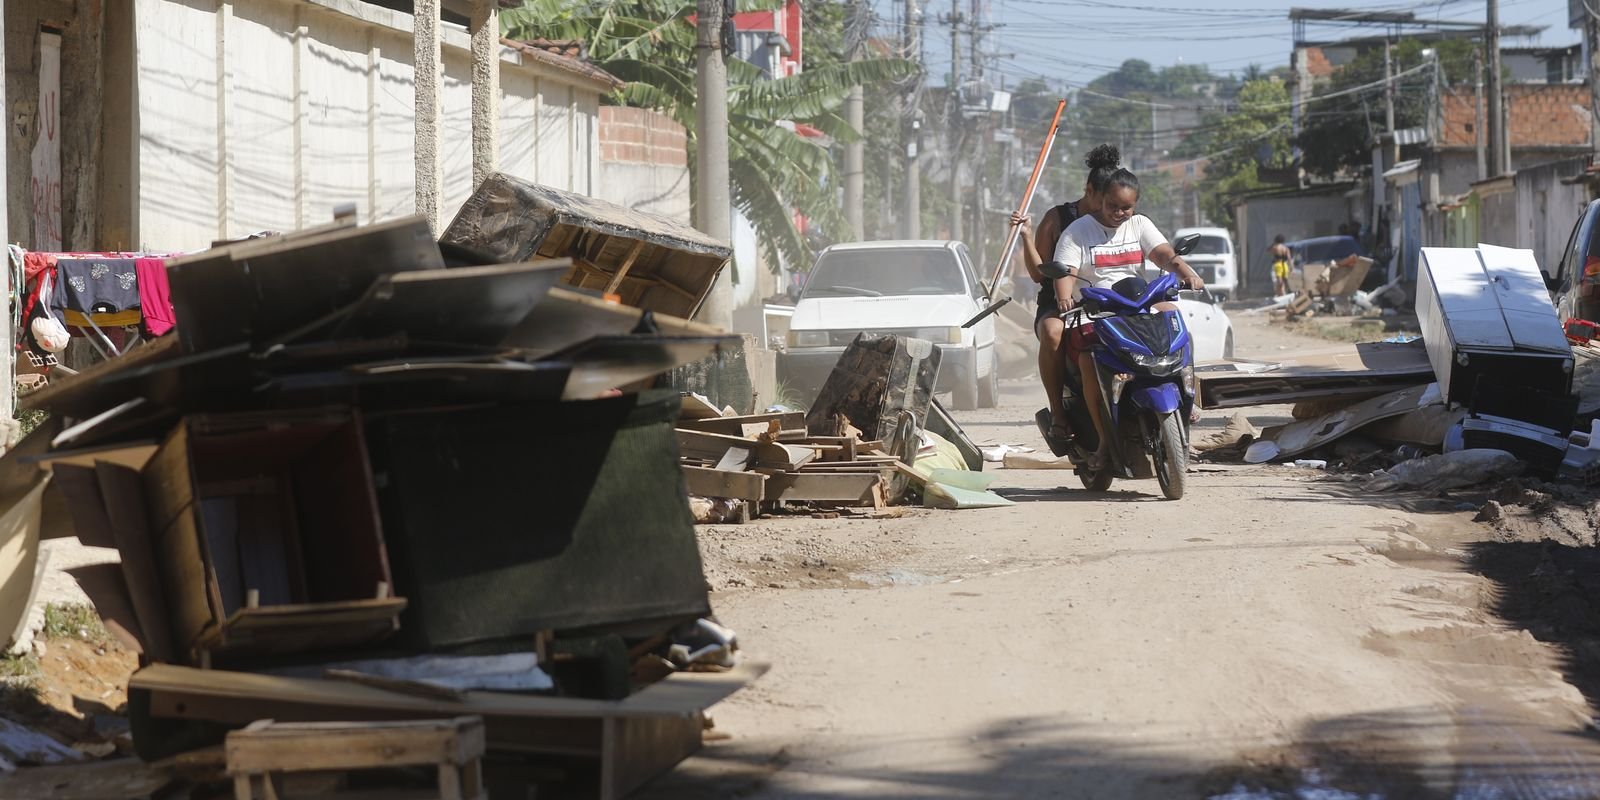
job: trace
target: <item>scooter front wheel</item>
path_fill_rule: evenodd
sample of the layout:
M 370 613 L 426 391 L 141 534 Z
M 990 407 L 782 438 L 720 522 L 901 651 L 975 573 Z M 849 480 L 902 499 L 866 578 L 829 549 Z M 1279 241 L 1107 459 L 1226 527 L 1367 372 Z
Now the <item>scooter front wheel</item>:
M 1161 416 L 1153 438 L 1155 447 L 1154 460 L 1158 481 L 1165 497 L 1171 501 L 1183 498 L 1186 483 L 1188 448 L 1185 440 L 1180 412 L 1174 411 Z

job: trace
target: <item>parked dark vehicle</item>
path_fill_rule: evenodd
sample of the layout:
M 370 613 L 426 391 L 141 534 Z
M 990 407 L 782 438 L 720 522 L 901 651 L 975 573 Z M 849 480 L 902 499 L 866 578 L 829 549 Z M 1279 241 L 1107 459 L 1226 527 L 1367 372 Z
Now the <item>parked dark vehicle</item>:
M 1547 268 L 1546 284 L 1554 297 L 1559 318 L 1563 323 L 1573 318 L 1600 322 L 1600 199 L 1589 204 L 1574 225 L 1561 258 L 1552 271 Z

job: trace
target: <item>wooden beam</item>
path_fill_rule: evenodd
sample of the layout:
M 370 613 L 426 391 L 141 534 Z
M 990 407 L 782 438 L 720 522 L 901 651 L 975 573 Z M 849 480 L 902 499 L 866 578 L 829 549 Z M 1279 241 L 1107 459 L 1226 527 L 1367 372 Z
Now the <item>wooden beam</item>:
M 604 290 L 604 294 L 613 294 L 619 287 L 645 246 L 645 240 L 637 240 L 619 266 L 614 276 Z
M 769 477 L 766 482 L 764 500 L 769 502 L 788 501 L 804 501 L 873 504 L 873 488 L 881 482 L 881 475 L 876 471 L 864 474 L 821 474 L 811 473 L 778 475 Z
M 734 472 L 683 465 L 682 470 L 689 494 L 698 496 L 728 498 L 751 501 L 760 501 L 765 497 L 764 485 L 768 479 L 766 475 L 753 472 Z
M 771 421 L 778 420 L 784 430 L 803 430 L 805 426 L 805 415 L 798 412 L 783 412 L 727 417 L 710 418 L 697 420 L 680 420 L 679 428 L 742 437 L 754 437 L 766 432 Z

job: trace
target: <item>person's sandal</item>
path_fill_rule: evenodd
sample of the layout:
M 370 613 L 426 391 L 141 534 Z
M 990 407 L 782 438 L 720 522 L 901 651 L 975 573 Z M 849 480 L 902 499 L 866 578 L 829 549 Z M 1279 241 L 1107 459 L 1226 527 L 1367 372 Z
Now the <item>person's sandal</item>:
M 1049 429 L 1047 436 L 1051 439 L 1061 440 L 1065 441 L 1071 438 L 1071 431 L 1066 426 L 1059 424 L 1052 424 Z

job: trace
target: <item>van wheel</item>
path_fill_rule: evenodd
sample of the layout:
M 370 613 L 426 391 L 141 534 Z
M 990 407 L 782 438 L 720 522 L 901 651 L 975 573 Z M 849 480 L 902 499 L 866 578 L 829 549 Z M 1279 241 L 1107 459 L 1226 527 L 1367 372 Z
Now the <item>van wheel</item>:
M 967 381 L 956 386 L 953 390 L 953 406 L 955 410 L 971 411 L 978 408 L 979 396 L 979 380 L 975 375 Z
M 997 407 L 999 402 L 999 386 L 998 363 L 991 368 L 988 377 L 980 380 L 978 387 L 978 401 L 979 407 L 988 409 Z

